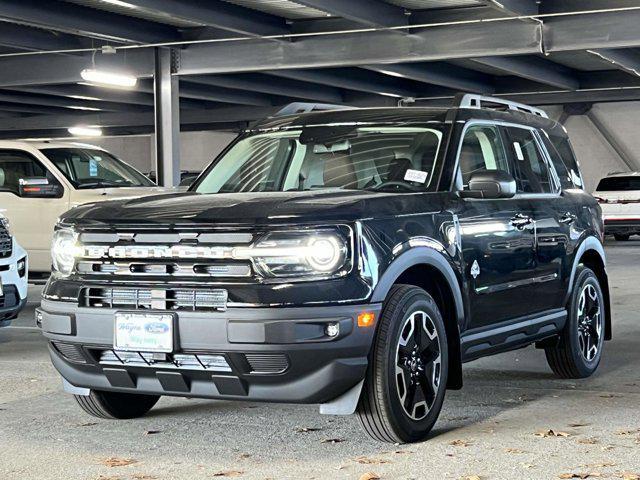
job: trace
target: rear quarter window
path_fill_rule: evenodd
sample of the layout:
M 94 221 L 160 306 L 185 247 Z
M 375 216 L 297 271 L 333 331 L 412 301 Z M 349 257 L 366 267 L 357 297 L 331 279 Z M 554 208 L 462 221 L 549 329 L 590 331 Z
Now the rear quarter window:
M 548 139 L 552 145 L 546 145 L 548 149 L 557 172 L 561 179 L 562 188 L 584 188 L 582 177 L 576 158 L 568 138 L 555 135 L 548 135 L 543 135 L 546 144 Z

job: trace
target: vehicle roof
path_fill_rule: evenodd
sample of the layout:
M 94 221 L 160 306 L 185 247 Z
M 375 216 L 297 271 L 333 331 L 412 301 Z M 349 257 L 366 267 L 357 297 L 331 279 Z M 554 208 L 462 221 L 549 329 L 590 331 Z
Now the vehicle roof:
M 553 120 L 529 113 L 512 110 L 500 110 L 481 108 L 435 107 L 412 107 L 352 108 L 343 108 L 332 110 L 315 111 L 290 115 L 269 117 L 254 124 L 248 131 L 257 131 L 286 129 L 316 125 L 344 123 L 395 124 L 423 124 L 427 122 L 440 122 L 472 119 L 479 119 L 518 123 L 546 129 L 559 135 L 566 136 L 566 132 L 562 126 Z
M 5 140 L 0 140 L 0 148 L 17 149 L 35 148 L 39 150 L 49 148 L 82 148 L 104 150 L 102 147 L 79 142 L 62 142 L 42 140 L 21 140 L 17 141 Z
M 632 171 L 630 172 L 617 172 L 608 174 L 605 178 L 626 177 L 632 176 L 633 177 L 640 176 L 640 171 Z

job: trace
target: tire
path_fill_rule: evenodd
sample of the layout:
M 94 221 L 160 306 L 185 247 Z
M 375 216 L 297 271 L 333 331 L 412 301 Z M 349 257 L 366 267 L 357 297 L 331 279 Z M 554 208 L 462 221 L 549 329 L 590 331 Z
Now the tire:
M 422 289 L 407 285 L 397 285 L 392 288 L 385 301 L 369 361 L 369 365 L 357 411 L 358 418 L 366 433 L 374 439 L 382 442 L 399 443 L 415 442 L 425 439 L 435 424 L 443 404 L 447 384 L 448 366 L 448 352 L 446 332 L 442 316 L 433 298 Z M 416 337 L 417 330 L 412 325 L 422 324 L 421 337 Z M 408 399 L 413 390 L 413 402 Z M 420 344 L 421 348 L 411 347 Z
M 545 349 L 546 357 L 549 365 L 555 374 L 561 378 L 568 379 L 577 379 L 590 377 L 597 369 L 601 359 L 604 342 L 606 325 L 604 296 L 597 278 L 595 274 L 591 269 L 581 266 L 576 273 L 572 294 L 568 307 L 568 318 L 557 345 Z M 586 305 L 582 306 L 582 297 L 584 293 L 593 301 L 593 296 L 597 297 L 597 312 L 585 296 Z M 591 310 L 590 314 L 585 317 L 585 309 Z
M 160 396 L 139 394 L 134 394 L 91 390 L 89 396 L 74 395 L 75 399 L 81 408 L 87 413 L 95 417 L 105 419 L 132 419 L 141 417 L 150 411 L 160 398 Z
M 616 241 L 627 241 L 630 239 L 630 235 L 628 234 L 614 234 L 614 237 Z

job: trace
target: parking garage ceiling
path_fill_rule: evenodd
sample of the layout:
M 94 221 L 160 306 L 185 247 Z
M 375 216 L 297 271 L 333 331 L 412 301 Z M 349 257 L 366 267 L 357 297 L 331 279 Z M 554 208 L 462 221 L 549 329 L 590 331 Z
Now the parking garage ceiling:
M 450 102 L 455 92 L 464 91 L 502 96 L 518 101 L 540 105 L 640 100 L 640 0 L 131 0 L 0 0 L 0 138 L 65 136 L 67 127 L 79 124 L 100 125 L 107 134 L 152 133 L 154 120 L 154 48 L 172 49 L 173 73 L 179 77 L 181 129 L 235 130 L 278 110 L 278 106 L 297 101 L 363 106 L 394 105 L 404 98 L 413 98 L 422 105 Z M 79 74 L 90 67 L 127 71 L 140 78 L 134 90 L 109 89 L 85 83 Z M 107 53 L 104 46 L 115 47 L 115 53 Z

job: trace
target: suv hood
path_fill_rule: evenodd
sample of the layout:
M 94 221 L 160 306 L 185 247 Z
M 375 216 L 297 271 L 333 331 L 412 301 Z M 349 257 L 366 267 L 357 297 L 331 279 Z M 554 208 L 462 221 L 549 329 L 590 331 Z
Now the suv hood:
M 175 192 L 176 188 L 160 187 L 118 187 L 114 188 L 80 189 L 74 190 L 71 197 L 71 206 L 73 207 L 87 203 L 102 201 L 121 199 L 130 199 L 159 194 Z
M 183 193 L 101 203 L 76 208 L 63 215 L 64 219 L 80 221 L 94 221 L 112 224 L 213 224 L 217 223 L 250 225 L 276 223 L 331 221 L 350 221 L 374 216 L 378 218 L 427 211 L 430 206 L 441 205 L 441 200 L 432 205 L 427 199 L 442 195 L 437 193 L 388 193 L 347 190 L 325 190 L 310 192 L 277 192 L 255 193 L 210 194 Z

